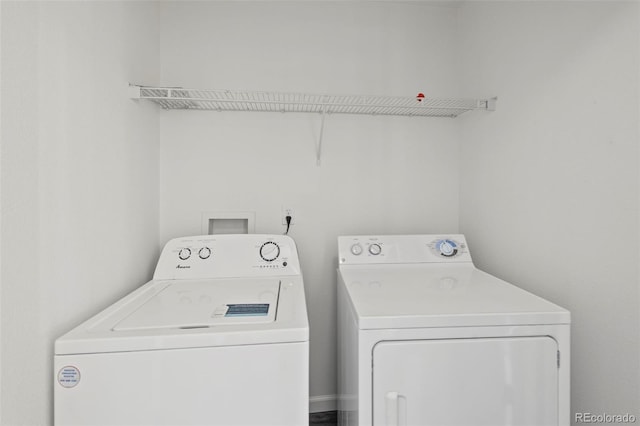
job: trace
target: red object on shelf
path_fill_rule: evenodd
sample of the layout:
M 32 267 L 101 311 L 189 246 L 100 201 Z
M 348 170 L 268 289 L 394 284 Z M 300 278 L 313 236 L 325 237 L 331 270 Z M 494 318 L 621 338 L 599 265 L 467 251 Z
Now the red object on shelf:
M 417 101 L 420 102 L 425 98 L 425 95 L 422 93 L 418 93 L 418 95 L 416 97 Z

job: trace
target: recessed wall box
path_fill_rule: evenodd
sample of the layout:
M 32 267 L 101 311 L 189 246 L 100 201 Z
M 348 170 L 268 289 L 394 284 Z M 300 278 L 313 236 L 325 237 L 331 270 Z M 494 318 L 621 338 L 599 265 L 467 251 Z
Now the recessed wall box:
M 247 234 L 255 232 L 255 212 L 243 211 L 216 211 L 212 212 L 202 212 L 202 234 Z

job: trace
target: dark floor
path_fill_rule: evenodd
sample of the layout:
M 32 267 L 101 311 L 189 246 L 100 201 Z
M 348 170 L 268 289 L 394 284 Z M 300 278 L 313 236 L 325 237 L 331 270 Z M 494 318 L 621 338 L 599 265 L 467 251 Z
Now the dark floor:
M 337 411 L 329 411 L 327 412 L 311 413 L 309 416 L 309 426 L 337 426 Z

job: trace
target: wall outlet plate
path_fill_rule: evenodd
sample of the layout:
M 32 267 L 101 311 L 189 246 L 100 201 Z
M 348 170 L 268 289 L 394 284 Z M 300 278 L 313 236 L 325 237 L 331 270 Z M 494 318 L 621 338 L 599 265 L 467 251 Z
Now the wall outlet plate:
M 281 213 L 282 221 L 282 225 L 286 225 L 286 216 L 291 216 L 292 220 L 291 221 L 291 225 L 297 224 L 298 222 L 296 215 L 296 212 L 294 208 L 287 205 L 288 206 L 282 206 L 282 215 Z

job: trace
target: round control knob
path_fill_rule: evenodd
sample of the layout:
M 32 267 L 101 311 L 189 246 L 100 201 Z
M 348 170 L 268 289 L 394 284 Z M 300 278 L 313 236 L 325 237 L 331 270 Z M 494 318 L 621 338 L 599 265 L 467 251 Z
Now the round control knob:
M 210 257 L 211 253 L 211 249 L 207 247 L 204 247 L 199 250 L 199 257 L 202 259 L 206 259 Z
M 270 241 L 264 243 L 261 247 L 259 251 L 261 258 L 267 262 L 271 262 L 277 259 L 280 253 L 280 247 L 274 242 Z
M 363 250 L 362 246 L 358 243 L 351 245 L 351 252 L 352 254 L 357 256 L 361 254 L 363 251 Z
M 438 243 L 438 249 L 441 255 L 447 257 L 452 257 L 456 255 L 458 251 L 456 243 L 450 240 L 443 240 Z
M 378 255 L 381 253 L 382 249 L 380 245 L 376 243 L 369 245 L 369 253 L 373 255 Z
M 191 250 L 188 248 L 181 248 L 178 254 L 179 259 L 184 260 L 188 259 L 191 255 Z

